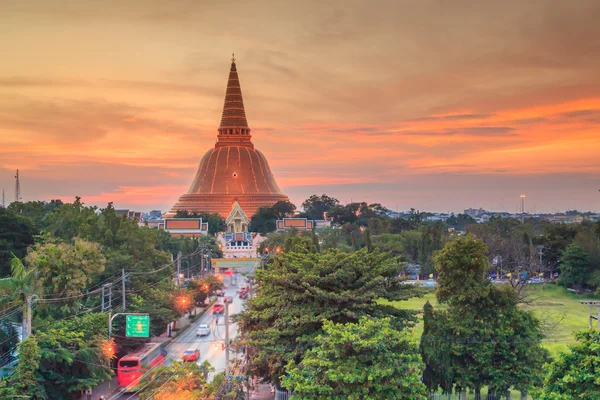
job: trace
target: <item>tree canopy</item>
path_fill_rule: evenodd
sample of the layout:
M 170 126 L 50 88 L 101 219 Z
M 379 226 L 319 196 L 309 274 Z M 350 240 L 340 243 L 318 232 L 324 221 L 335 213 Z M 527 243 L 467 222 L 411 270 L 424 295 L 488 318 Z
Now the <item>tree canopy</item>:
M 386 254 L 375 251 L 370 253 L 365 249 L 349 254 L 333 248 L 317 254 L 315 247 L 305 246 L 299 242 L 292 246 L 292 251 L 286 251 L 276 256 L 267 270 L 259 270 L 256 275 L 260 285 L 257 295 L 248 302 L 247 308 L 239 317 L 239 326 L 246 343 L 252 350 L 250 358 L 250 370 L 258 376 L 264 376 L 276 382 L 285 372 L 285 368 L 289 361 L 300 362 L 306 349 L 313 347 L 315 337 L 320 333 L 325 319 L 337 323 L 356 323 L 362 315 L 380 318 L 389 317 L 392 325 L 399 330 L 415 321 L 413 311 L 399 309 L 388 304 L 381 303 L 379 299 L 386 299 L 390 301 L 403 300 L 415 295 L 415 287 L 400 284 L 398 261 Z
M 536 400 L 600 399 L 600 330 L 590 329 L 589 330 L 576 333 L 577 344 L 569 346 L 571 351 L 560 354 L 558 358 L 549 365 L 547 374 L 544 379 L 543 387 L 534 393 Z
M 324 219 L 325 213 L 329 212 L 331 209 L 339 204 L 339 200 L 324 194 L 320 196 L 316 195 L 312 195 L 302 203 L 302 207 L 307 218 L 315 220 L 320 220 Z
M 280 220 L 284 218 L 288 218 L 293 216 L 296 209 L 295 205 L 294 205 L 288 201 L 279 201 L 270 207 L 262 207 L 258 209 L 252 217 L 249 229 L 250 231 L 264 234 L 275 231 L 276 227 L 276 220 Z
M 487 249 L 484 243 L 469 235 L 450 242 L 436 255 L 435 264 L 439 276 L 436 296 L 439 304 L 446 305 L 447 309 L 435 310 L 428 302 L 424 308 L 424 330 L 422 335 L 420 349 L 425 364 L 424 381 L 432 392 L 440 388 L 447 392 L 468 390 L 479 392 L 485 385 L 493 392 L 504 394 L 509 388 L 527 391 L 532 386 L 540 383 L 542 366 L 547 357 L 547 351 L 540 345 L 543 337 L 539 321 L 532 313 L 518 308 L 518 292 L 511 285 L 494 286 L 485 276 L 484 272 L 488 264 Z
M 315 347 L 306 352 L 301 362 L 297 365 L 291 360 L 287 367 L 289 377 L 282 377 L 284 387 L 293 391 L 293 398 L 301 400 L 335 399 L 340 400 L 375 400 L 384 399 L 409 400 L 426 399 L 426 389 L 420 380 L 423 366 L 416 346 L 405 329 L 400 331 L 391 326 L 390 318 L 376 319 L 361 317 L 357 323 L 335 324 L 330 321 L 324 321 L 322 333 L 315 338 Z

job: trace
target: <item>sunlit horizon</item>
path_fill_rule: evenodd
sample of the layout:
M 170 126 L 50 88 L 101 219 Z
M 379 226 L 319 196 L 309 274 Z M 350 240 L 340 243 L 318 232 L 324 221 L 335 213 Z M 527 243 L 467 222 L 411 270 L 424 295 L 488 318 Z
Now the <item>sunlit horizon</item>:
M 599 3 L 583 0 L 575 7 L 539 2 L 456 4 L 382 1 L 369 5 L 360 1 L 320 3 L 313 0 L 292 6 L 272 1 L 215 3 L 129 2 L 108 8 L 99 3 L 84 1 L 57 5 L 40 0 L 27 2 L 7 1 L 0 16 L 0 49 L 8 55 L 0 65 L 0 190 L 4 189 L 7 203 L 14 199 L 14 173 L 19 168 L 23 201 L 59 199 L 71 202 L 78 195 L 85 204 L 140 210 L 168 210 L 189 186 L 204 153 L 214 146 L 223 104 L 231 53 L 235 52 L 248 121 L 256 148 L 264 153 L 283 192 L 298 206 L 312 194 L 327 194 L 345 202 L 380 203 L 394 211 L 416 210 L 457 213 L 471 207 L 495 211 L 519 212 L 522 193 L 527 213 L 600 210 L 600 53 L 597 48 Z

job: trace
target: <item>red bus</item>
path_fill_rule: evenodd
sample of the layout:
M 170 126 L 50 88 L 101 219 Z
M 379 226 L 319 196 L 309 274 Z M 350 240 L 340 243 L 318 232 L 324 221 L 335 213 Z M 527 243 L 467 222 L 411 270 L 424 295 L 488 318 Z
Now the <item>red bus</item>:
M 120 386 L 132 388 L 139 384 L 139 380 L 145 371 L 156 366 L 163 365 L 165 360 L 166 352 L 164 348 L 165 343 L 146 343 L 139 348 L 134 352 L 123 357 L 119 360 L 117 372 L 118 382 Z

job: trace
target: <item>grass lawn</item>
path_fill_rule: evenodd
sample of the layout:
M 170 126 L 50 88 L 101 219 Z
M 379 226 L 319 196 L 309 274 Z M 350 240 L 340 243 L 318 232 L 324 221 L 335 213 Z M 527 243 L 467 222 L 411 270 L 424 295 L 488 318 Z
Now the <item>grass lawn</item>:
M 578 295 L 556 285 L 530 285 L 527 290 L 528 298 L 531 303 L 522 307 L 532 310 L 547 328 L 547 337 L 544 341 L 544 345 L 554 357 L 561 351 L 567 350 L 567 345 L 575 342 L 573 333 L 587 328 L 589 323 L 589 310 L 587 306 L 581 305 L 579 301 L 594 299 L 593 295 Z M 413 298 L 406 301 L 393 302 L 396 307 L 407 309 L 422 310 L 424 304 L 429 301 L 434 307 L 438 307 L 433 290 L 421 298 Z M 420 321 L 413 331 L 416 338 L 420 338 L 423 329 L 422 316 L 420 316 Z

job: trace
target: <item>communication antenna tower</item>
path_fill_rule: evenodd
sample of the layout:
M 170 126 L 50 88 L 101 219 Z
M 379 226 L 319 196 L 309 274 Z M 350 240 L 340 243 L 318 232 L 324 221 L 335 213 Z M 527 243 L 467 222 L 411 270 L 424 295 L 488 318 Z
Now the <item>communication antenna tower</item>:
M 19 176 L 19 171 L 17 168 L 15 178 L 15 202 L 21 202 L 22 198 L 21 197 L 20 185 Z

